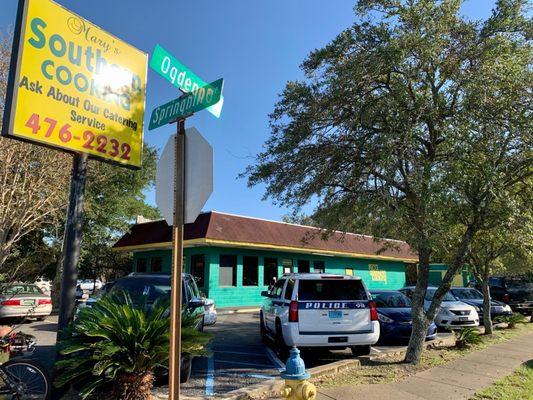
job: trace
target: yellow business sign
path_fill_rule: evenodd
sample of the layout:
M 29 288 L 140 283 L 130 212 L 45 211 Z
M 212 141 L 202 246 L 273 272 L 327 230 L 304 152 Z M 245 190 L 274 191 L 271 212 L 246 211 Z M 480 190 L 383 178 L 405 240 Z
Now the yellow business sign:
M 19 11 L 20 31 L 16 33 L 12 66 L 2 133 L 9 136 L 75 152 L 82 152 L 127 166 L 140 167 L 141 163 L 147 65 L 147 55 L 59 5 L 49 0 L 25 0 Z
M 387 272 L 384 270 L 380 270 L 378 264 L 369 264 L 369 270 L 371 277 L 372 281 L 380 281 L 386 283 L 387 281 Z

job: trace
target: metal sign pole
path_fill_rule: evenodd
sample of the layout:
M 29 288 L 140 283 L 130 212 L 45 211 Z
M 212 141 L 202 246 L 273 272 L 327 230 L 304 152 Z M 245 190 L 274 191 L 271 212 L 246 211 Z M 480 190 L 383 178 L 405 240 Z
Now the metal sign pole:
M 71 179 L 68 211 L 67 212 L 67 220 L 65 228 L 63 248 L 64 252 L 59 314 L 57 338 L 59 340 L 63 331 L 71 321 L 75 303 L 75 294 L 77 279 L 77 265 L 79 260 L 85 197 L 84 196 L 87 171 L 88 155 L 85 153 L 76 153 L 73 157 L 73 167 Z
M 174 206 L 173 235 L 173 254 L 172 277 L 171 300 L 170 352 L 169 367 L 169 400 L 178 400 L 180 397 L 181 345 L 181 321 L 182 289 L 183 251 L 183 241 L 185 198 L 185 119 L 179 119 L 177 125 L 177 131 L 175 147 L 175 167 Z

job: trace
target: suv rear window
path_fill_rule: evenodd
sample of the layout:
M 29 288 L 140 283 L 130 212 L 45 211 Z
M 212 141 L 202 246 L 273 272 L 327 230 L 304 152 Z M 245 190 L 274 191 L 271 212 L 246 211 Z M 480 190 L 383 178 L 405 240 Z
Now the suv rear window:
M 322 279 L 318 280 L 299 280 L 298 300 L 307 301 L 311 301 L 330 300 L 334 301 L 349 300 L 368 300 L 368 297 L 361 281 L 359 280 L 333 280 Z

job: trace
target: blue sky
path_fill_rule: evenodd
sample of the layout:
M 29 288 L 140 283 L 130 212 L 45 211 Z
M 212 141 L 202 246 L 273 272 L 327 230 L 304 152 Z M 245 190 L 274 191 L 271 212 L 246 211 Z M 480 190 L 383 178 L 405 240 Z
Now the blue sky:
M 271 200 L 263 201 L 264 187 L 248 188 L 245 180 L 237 177 L 253 159 L 269 135 L 268 114 L 272 111 L 277 98 L 287 81 L 302 78 L 299 65 L 310 51 L 323 46 L 354 21 L 352 0 L 280 0 L 258 1 L 234 0 L 215 1 L 199 0 L 121 0 L 59 0 L 58 2 L 120 38 L 150 54 L 157 42 L 209 83 L 221 77 L 225 79 L 224 95 L 225 101 L 221 118 L 217 119 L 204 110 L 187 121 L 188 126 L 196 126 L 213 146 L 215 155 L 214 178 L 214 193 L 204 208 L 245 215 L 278 220 L 288 211 L 273 204 Z M 147 121 L 153 108 L 175 98 L 177 94 L 174 88 L 154 72 L 149 70 L 145 121 Z M 487 18 L 494 3 L 494 0 L 472 0 L 464 2 L 463 13 L 472 18 Z M 1 0 L 0 32 L 4 33 L 14 26 L 17 0 Z M 145 141 L 161 150 L 169 136 L 173 133 L 173 128 L 169 126 L 145 132 Z M 155 201 L 152 190 L 148 195 L 150 203 Z

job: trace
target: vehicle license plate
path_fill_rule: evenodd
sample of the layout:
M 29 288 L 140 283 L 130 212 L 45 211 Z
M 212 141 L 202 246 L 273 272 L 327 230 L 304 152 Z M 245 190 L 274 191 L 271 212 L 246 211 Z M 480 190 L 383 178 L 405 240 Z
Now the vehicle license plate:
M 467 317 L 459 317 L 459 321 L 467 321 L 470 319 Z
M 22 300 L 21 303 L 21 305 L 26 306 L 33 306 L 35 304 L 34 301 L 35 300 Z
M 342 311 L 329 311 L 328 313 L 329 319 L 341 319 L 342 317 Z

